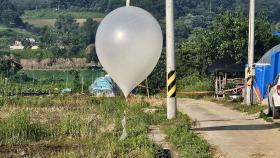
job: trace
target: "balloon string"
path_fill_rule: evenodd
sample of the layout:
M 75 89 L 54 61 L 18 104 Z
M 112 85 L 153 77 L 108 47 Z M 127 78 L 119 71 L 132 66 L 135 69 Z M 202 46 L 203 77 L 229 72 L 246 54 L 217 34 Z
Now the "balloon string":
M 127 109 L 128 99 L 126 96 L 126 103 L 124 109 L 124 117 L 122 121 L 121 120 L 122 124 L 123 130 L 122 134 L 120 138 L 120 140 L 122 140 L 126 139 L 128 135 L 127 132 L 126 128 L 127 124 L 126 126 L 127 122 Z

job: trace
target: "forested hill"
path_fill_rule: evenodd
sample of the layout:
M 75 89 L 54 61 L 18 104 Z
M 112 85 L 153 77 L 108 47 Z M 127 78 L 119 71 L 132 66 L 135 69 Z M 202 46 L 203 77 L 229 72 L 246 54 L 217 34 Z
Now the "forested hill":
M 83 9 L 104 12 L 108 12 L 112 10 L 125 4 L 125 0 L 9 0 L 20 10 L 27 10 L 47 8 L 73 9 Z M 241 7 L 243 6 L 245 11 L 247 10 L 248 0 L 175 0 L 175 11 L 177 17 L 189 14 L 198 15 L 203 15 L 211 13 L 217 13 L 221 11 Z M 257 0 L 256 2 L 257 8 L 258 13 L 264 13 L 268 15 L 272 21 L 280 21 L 280 0 Z M 156 15 L 161 17 L 164 16 L 164 0 L 131 0 L 132 5 L 143 7 Z M 0 1 L 6 1 L 2 0 Z
M 15 55 L 20 58 L 55 58 L 87 57 L 88 61 L 98 61 L 94 47 L 96 30 L 102 17 L 117 8 L 125 5 L 125 0 L 0 0 L 0 33 L 0 54 L 10 54 Z M 175 34 L 176 44 L 177 70 L 179 79 L 194 75 L 200 76 L 207 75 L 206 72 L 208 66 L 224 58 L 229 59 L 237 63 L 246 63 L 247 59 L 248 43 L 248 4 L 249 0 L 174 0 L 175 4 Z M 280 0 L 256 0 L 256 9 L 257 13 L 256 20 L 255 53 L 255 61 L 258 61 L 261 56 L 268 50 L 280 43 L 280 38 L 273 35 L 273 32 L 280 31 Z M 131 5 L 140 7 L 147 10 L 155 16 L 162 26 L 163 32 L 165 34 L 165 0 L 131 0 Z M 165 75 L 165 55 L 163 54 L 158 65 L 149 80 L 150 84 L 156 87 L 150 89 L 159 89 L 164 87 L 163 82 Z M 25 49 L 21 51 L 14 51 L 9 49 L 9 45 L 13 44 L 16 40 L 23 41 Z M 39 44 L 39 49 L 35 51 L 30 50 L 30 44 L 27 40 L 32 36 Z

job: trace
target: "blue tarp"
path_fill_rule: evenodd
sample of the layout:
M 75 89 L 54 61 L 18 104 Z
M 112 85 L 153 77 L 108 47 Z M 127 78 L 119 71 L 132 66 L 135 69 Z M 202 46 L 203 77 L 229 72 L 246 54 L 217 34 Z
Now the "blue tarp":
M 108 96 L 112 97 L 116 95 L 117 89 L 117 88 L 116 84 L 115 84 L 110 76 L 106 76 L 104 77 L 100 77 L 96 79 L 93 83 L 93 84 L 90 85 L 89 89 L 90 93 L 92 93 L 98 96 Z
M 273 84 L 273 82 L 277 76 L 280 72 L 280 45 L 278 45 L 266 53 L 263 57 L 259 62 L 255 64 L 256 68 L 256 74 L 254 82 L 254 87 L 255 93 L 259 101 L 260 102 L 267 97 L 267 88 L 269 84 Z
M 273 35 L 278 36 L 280 37 L 280 32 L 274 32 Z

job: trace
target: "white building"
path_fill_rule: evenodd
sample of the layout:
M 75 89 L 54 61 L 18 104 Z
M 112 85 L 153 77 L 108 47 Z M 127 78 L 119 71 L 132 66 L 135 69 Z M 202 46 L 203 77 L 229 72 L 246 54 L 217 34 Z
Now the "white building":
M 10 49 L 13 50 L 23 50 L 24 48 L 24 46 L 23 46 L 21 41 L 15 41 L 14 45 L 10 46 Z

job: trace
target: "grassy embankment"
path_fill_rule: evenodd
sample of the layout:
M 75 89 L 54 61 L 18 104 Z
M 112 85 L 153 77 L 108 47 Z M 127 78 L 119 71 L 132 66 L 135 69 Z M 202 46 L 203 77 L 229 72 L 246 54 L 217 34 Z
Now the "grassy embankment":
M 167 133 L 170 141 L 172 142 L 183 157 L 202 158 L 212 157 L 212 153 L 209 145 L 195 134 L 191 130 L 191 120 L 185 115 L 180 114 L 177 119 L 170 121 L 166 120 L 165 110 L 162 106 L 152 107 L 158 109 L 154 114 L 145 113 L 143 109 L 152 106 L 142 99 L 130 99 L 128 104 L 123 98 L 106 99 L 75 95 L 77 96 L 51 97 L 16 97 L 6 98 L 1 100 L 0 119 L 0 155 L 5 156 L 14 155 L 12 156 L 63 157 L 155 157 L 160 148 L 148 139 L 148 125 L 162 125 Z M 125 109 L 127 112 L 127 123 L 128 137 L 122 141 L 119 140 L 122 130 L 121 122 Z

